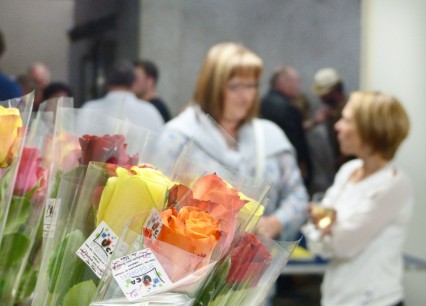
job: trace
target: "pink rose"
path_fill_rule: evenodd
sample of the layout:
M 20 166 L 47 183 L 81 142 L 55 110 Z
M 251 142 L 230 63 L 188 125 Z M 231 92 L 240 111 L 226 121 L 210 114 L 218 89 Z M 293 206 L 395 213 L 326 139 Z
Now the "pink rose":
M 21 158 L 20 164 L 18 170 L 17 178 L 15 184 L 14 194 L 17 195 L 23 196 L 33 188 L 39 183 L 39 187 L 37 191 L 39 193 L 45 188 L 46 178 L 46 172 L 40 165 L 41 160 L 39 148 L 29 147 L 24 147 Z

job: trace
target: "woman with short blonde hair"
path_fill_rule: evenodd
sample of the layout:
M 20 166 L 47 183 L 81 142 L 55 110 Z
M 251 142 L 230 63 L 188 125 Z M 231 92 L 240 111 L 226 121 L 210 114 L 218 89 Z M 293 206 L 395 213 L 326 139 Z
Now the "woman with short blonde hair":
M 321 289 L 322 295 L 321 305 L 356 306 L 360 305 L 383 306 L 402 306 L 404 297 L 402 281 L 403 273 L 403 249 L 405 237 L 411 214 L 413 198 L 410 181 L 403 171 L 394 163 L 393 158 L 403 140 L 407 137 L 409 130 L 409 119 L 401 103 L 395 98 L 386 94 L 375 92 L 356 92 L 351 94 L 349 101 L 343 109 L 342 117 L 335 125 L 341 150 L 343 154 L 354 155 L 359 158 L 343 165 L 337 174 L 334 183 L 327 191 L 320 205 L 312 205 L 310 211 L 310 222 L 304 226 L 302 230 L 307 240 L 309 248 L 315 253 L 330 260 L 327 266 Z
M 389 160 L 393 158 L 400 144 L 408 135 L 410 125 L 408 116 L 406 112 L 399 101 L 394 97 L 377 92 L 355 92 L 351 94 L 349 101 L 360 136 L 367 145 L 374 151 L 382 155 L 385 159 Z

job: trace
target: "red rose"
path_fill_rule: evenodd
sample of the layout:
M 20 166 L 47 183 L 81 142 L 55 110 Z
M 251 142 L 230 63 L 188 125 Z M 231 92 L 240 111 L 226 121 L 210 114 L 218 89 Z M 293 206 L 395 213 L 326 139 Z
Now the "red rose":
M 258 281 L 271 262 L 272 258 L 268 249 L 257 239 L 255 235 L 248 233 L 246 233 L 240 240 L 235 248 L 231 252 L 231 266 L 227 278 L 227 282 L 232 284 L 246 282 L 248 287 L 252 287 L 256 286 Z
M 123 165 L 136 165 L 138 160 L 137 154 L 131 157 L 127 156 L 126 150 L 127 144 L 125 143 L 125 139 L 123 135 L 110 135 L 108 134 L 101 137 L 93 135 L 85 135 L 79 138 L 80 145 L 82 150 L 81 158 L 80 160 L 81 164 L 86 165 L 91 161 L 103 162 L 107 163 Z

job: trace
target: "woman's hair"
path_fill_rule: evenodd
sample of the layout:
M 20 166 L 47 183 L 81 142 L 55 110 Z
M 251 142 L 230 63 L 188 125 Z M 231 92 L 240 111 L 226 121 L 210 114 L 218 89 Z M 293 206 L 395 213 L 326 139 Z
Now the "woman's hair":
M 202 65 L 195 88 L 193 98 L 193 102 L 200 105 L 201 109 L 218 122 L 223 117 L 224 101 L 224 95 L 227 83 L 230 79 L 236 76 L 245 77 L 254 77 L 258 83 L 263 69 L 263 62 L 258 56 L 244 46 L 234 43 L 221 43 L 212 47 L 209 51 Z M 248 121 L 257 115 L 259 106 L 259 93 L 257 92 L 255 100 L 244 121 Z
M 399 146 L 408 135 L 410 124 L 408 116 L 405 110 L 399 101 L 395 97 L 377 92 L 363 92 L 359 91 L 351 94 L 349 101 L 347 106 L 351 109 L 358 132 L 363 142 L 369 146 L 373 151 L 378 153 L 385 159 L 390 160 L 393 158 Z

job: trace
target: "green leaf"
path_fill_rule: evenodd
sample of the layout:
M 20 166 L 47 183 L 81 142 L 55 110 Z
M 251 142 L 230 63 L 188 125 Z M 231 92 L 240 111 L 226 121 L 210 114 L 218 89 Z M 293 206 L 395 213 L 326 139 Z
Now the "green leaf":
M 8 301 L 11 297 L 11 293 L 14 281 L 14 278 L 9 275 L 3 271 L 0 274 L 0 301 Z
M 209 276 L 199 292 L 198 292 L 194 306 L 204 306 L 209 305 L 209 303 L 223 293 L 224 290 L 227 286 L 226 279 L 229 272 L 231 262 L 229 256 L 222 261 L 218 263 L 214 270 Z
M 38 179 L 35 185 L 26 193 L 25 194 L 24 196 L 28 198 L 29 199 L 31 199 L 36 192 L 39 188 L 41 183 L 42 178 L 41 178 L 39 179 Z
M 61 306 L 76 306 L 74 305 L 83 306 L 88 306 L 95 296 L 96 292 L 96 285 L 92 280 L 88 280 L 83 282 L 79 283 L 71 288 L 65 295 Z
M 0 305 L 9 305 L 14 298 L 13 290 L 16 280 L 21 264 L 21 262 L 26 253 L 28 249 L 29 241 L 26 236 L 21 234 L 16 233 L 7 235 L 3 238 L 2 245 L 0 252 Z
M 87 165 L 84 165 L 77 167 L 65 173 L 64 173 L 62 177 L 67 178 L 69 178 L 74 180 L 77 182 L 83 182 L 87 169 Z
M 3 239 L 1 249 L 0 263 L 0 267 L 3 267 L 7 268 L 16 263 L 23 258 L 28 248 L 29 244 L 29 239 L 24 235 L 18 233 L 15 233 L 4 236 Z
M 13 196 L 11 201 L 8 215 L 7 219 L 4 234 L 10 234 L 18 230 L 19 226 L 23 224 L 28 220 L 31 210 L 31 203 L 28 198 L 25 197 Z
M 59 187 L 62 174 L 62 171 L 60 170 L 58 170 L 55 176 L 53 183 L 52 192 L 51 190 L 50 197 L 52 198 L 56 198 L 57 196 Z
M 57 247 L 49 259 L 48 268 L 47 272 L 49 276 L 49 292 L 53 293 L 54 292 L 60 296 L 66 293 L 75 283 L 79 281 L 84 272 L 85 264 L 75 253 L 85 240 L 81 231 L 77 230 L 69 233 Z
M 17 302 L 23 301 L 31 295 L 35 288 L 37 279 L 38 273 L 31 265 L 27 265 L 21 280 L 18 291 L 16 299 Z

